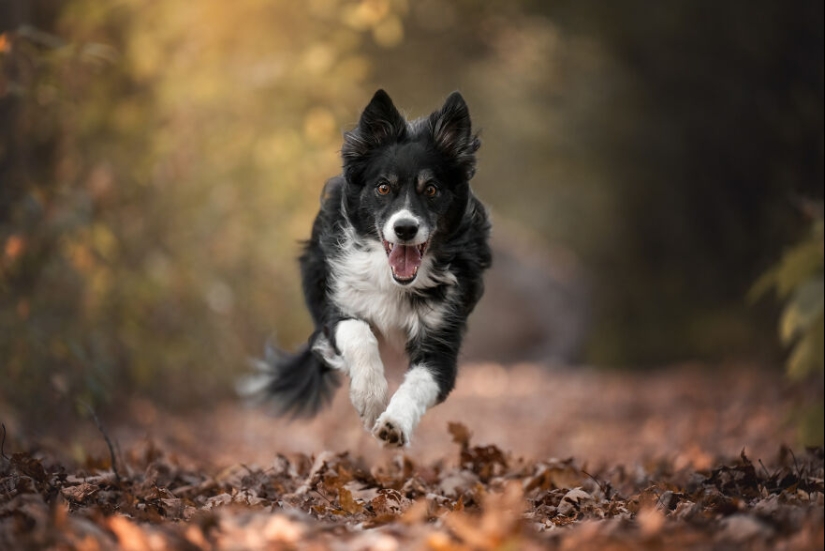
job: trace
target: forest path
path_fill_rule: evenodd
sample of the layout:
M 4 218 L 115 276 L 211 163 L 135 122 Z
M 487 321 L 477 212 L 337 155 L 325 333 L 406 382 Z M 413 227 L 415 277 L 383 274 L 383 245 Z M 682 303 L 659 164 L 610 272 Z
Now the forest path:
M 745 366 L 712 367 L 688 364 L 650 372 L 605 371 L 586 367 L 550 369 L 528 364 L 506 368 L 496 364 L 463 365 L 455 391 L 443 403 L 427 412 L 414 435 L 412 445 L 402 451 L 416 461 L 431 462 L 450 454 L 453 446 L 446 428 L 449 422 L 461 422 L 471 431 L 475 443 L 494 444 L 513 455 L 535 459 L 575 457 L 591 464 L 616 463 L 631 464 L 653 459 L 667 459 L 679 466 L 706 468 L 720 457 L 736 457 L 744 449 L 750 456 L 766 460 L 775 457 L 781 445 L 794 446 L 797 438 L 789 415 L 798 397 L 780 374 Z M 247 408 L 230 401 L 184 417 L 167 415 L 145 401 L 132 401 L 129 417 L 137 422 L 118 429 L 117 438 L 126 446 L 146 436 L 221 466 L 237 463 L 267 464 L 275 453 L 317 454 L 322 451 L 345 451 L 375 461 L 398 452 L 384 449 L 363 429 L 349 401 L 346 383 L 339 389 L 332 405 L 313 420 L 288 421 L 270 417 L 263 409 Z M 389 379 L 397 385 L 400 373 Z
M 140 551 L 245 549 L 436 550 L 550 549 L 651 550 L 819 550 L 825 541 L 823 449 L 805 451 L 797 446 L 789 415 L 804 389 L 790 387 L 779 374 L 742 366 L 714 369 L 689 364 L 654 372 L 609 372 L 584 368 L 548 370 L 531 364 L 512 368 L 488 364 L 465 366 L 454 394 L 426 415 L 409 449 L 384 450 L 362 429 L 342 387 L 331 408 L 313 420 L 289 423 L 230 401 L 184 415 L 164 413 L 145 400 L 132 400 L 104 432 L 116 449 L 117 471 L 112 472 L 108 447 L 92 422 L 67 446 L 52 438 L 30 443 L 33 451 L 20 451 L 7 444 L 0 465 L 0 549 L 118 549 Z

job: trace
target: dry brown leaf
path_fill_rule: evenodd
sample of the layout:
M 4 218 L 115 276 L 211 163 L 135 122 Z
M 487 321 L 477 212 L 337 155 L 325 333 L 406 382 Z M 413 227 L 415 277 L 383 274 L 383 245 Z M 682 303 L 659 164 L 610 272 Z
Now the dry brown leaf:
M 452 436 L 453 442 L 459 444 L 465 450 L 469 445 L 471 434 L 468 428 L 463 424 L 455 422 L 448 422 L 448 431 Z
M 443 517 L 444 523 L 457 538 L 462 542 L 473 548 L 480 549 L 492 549 L 501 542 L 497 539 L 491 539 L 490 535 L 486 534 L 479 530 L 478 519 L 464 513 L 450 513 Z
M 441 480 L 439 487 L 443 495 L 456 498 L 464 492 L 475 486 L 479 481 L 478 477 L 472 471 L 466 470 L 460 470 L 450 474 Z
M 205 550 L 209 548 L 209 543 L 205 537 L 203 532 L 198 525 L 189 524 L 184 531 L 184 536 L 187 542 L 199 549 Z
M 425 522 L 428 518 L 429 504 L 426 499 L 420 499 L 412 503 L 412 505 L 406 509 L 400 519 L 404 524 L 411 525 Z
M 123 516 L 119 515 L 114 515 L 108 519 L 107 526 L 116 536 L 121 547 L 125 551 L 145 551 L 153 549 L 147 536 L 140 527 Z
M 139 469 L 124 461 L 124 484 L 116 484 L 111 475 L 89 476 L 83 471 L 70 473 L 50 460 L 31 460 L 26 454 L 0 464 L 0 549 L 40 548 L 45 540 L 64 547 L 95 551 L 115 548 L 172 550 L 186 547 L 203 550 L 290 548 L 325 549 L 344 548 L 472 550 L 487 549 L 572 549 L 628 550 L 663 545 L 674 550 L 744 546 L 761 551 L 778 547 L 792 551 L 818 548 L 823 532 L 823 453 L 817 451 L 787 460 L 786 466 L 758 468 L 745 456 L 707 472 L 674 472 L 672 461 L 654 461 L 638 467 L 607 466 L 587 476 L 575 460 L 512 461 L 497 446 L 471 447 L 467 428 L 456 424 L 452 435 L 461 446 L 457 468 L 448 459 L 424 464 L 398 453 L 382 464 L 368 465 L 343 453 L 319 454 L 313 463 L 306 456 L 280 457 L 271 469 L 233 465 L 216 474 L 196 464 L 186 469 L 157 447 L 149 464 Z M 46 476 L 40 481 L 20 471 Z
M 360 513 L 364 511 L 364 506 L 354 500 L 350 491 L 343 486 L 338 488 L 338 500 L 342 510 L 346 513 L 352 515 Z
M 412 503 L 398 491 L 391 489 L 382 489 L 376 497 L 370 503 L 374 513 L 378 516 L 389 516 L 396 517 L 400 515 L 410 507 Z
M 659 508 L 655 507 L 649 507 L 641 510 L 636 516 L 636 520 L 639 526 L 642 537 L 649 538 L 659 533 L 665 525 L 665 517 Z
M 323 472 L 327 467 L 329 463 L 334 462 L 337 456 L 334 452 L 326 451 L 319 454 L 316 458 L 303 484 L 294 492 L 298 495 L 302 495 L 315 488 L 322 478 Z
M 757 539 L 763 540 L 772 536 L 774 531 L 772 527 L 752 515 L 746 514 L 734 514 L 722 520 L 720 524 L 721 530 L 718 535 L 718 539 L 732 542 L 740 544 Z
M 293 545 L 300 541 L 305 532 L 305 527 L 301 524 L 291 520 L 282 515 L 273 515 L 267 522 L 263 530 L 264 537 L 270 542 L 279 542 Z
M 575 488 L 568 491 L 563 497 L 558 506 L 558 513 L 562 515 L 568 516 L 572 513 L 580 510 L 583 505 L 594 502 L 593 496 L 580 488 Z
M 443 532 L 434 532 L 427 537 L 426 544 L 426 548 L 433 551 L 461 551 L 468 548 L 462 545 L 457 544 L 449 535 Z
M 233 500 L 232 496 L 228 493 L 223 493 L 216 496 L 211 497 L 207 499 L 203 509 L 208 510 L 218 507 L 223 506 L 230 504 Z
M 42 483 L 47 481 L 48 476 L 41 462 L 37 459 L 25 453 L 16 453 L 12 455 L 10 462 L 12 466 L 20 472 L 38 482 Z
M 78 503 L 84 503 L 88 498 L 96 493 L 100 490 L 100 486 L 95 484 L 83 483 L 76 486 L 63 487 L 60 491 L 62 496 L 69 500 Z
M 481 518 L 466 513 L 454 512 L 446 514 L 443 518 L 444 522 L 458 539 L 472 548 L 481 549 L 494 549 L 499 548 L 506 542 L 518 548 L 516 542 L 519 537 L 521 525 L 521 516 L 525 506 L 521 484 L 516 482 L 511 482 L 506 485 L 502 493 L 488 494 L 484 501 Z

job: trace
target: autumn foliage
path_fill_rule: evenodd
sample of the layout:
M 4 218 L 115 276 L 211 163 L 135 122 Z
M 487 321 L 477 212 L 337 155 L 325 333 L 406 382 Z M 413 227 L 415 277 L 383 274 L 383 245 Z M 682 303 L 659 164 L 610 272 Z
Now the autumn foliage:
M 449 429 L 460 453 L 456 464 L 417 464 L 402 454 L 383 464 L 370 465 L 348 453 L 323 452 L 315 457 L 278 455 L 265 467 L 238 465 L 216 472 L 182 465 L 174 455 L 150 445 L 128 450 L 120 472 L 92 466 L 69 470 L 41 455 L 19 452 L 3 459 L 0 475 L 0 544 L 7 548 L 104 549 L 235 549 L 290 548 L 313 549 L 570 549 L 580 545 L 602 549 L 727 549 L 740 546 L 750 549 L 819 549 L 823 542 L 823 453 L 820 448 L 797 458 L 785 449 L 779 465 L 754 464 L 746 455 L 703 471 L 660 464 L 651 469 L 634 469 L 619 465 L 591 472 L 574 459 L 533 461 L 516 459 L 493 445 L 475 447 L 465 426 L 451 422 Z

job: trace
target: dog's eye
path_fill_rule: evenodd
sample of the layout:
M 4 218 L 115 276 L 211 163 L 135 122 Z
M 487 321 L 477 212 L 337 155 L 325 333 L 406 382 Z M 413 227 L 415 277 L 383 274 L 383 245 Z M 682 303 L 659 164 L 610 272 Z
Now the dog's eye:
M 386 195 L 390 193 L 391 189 L 389 184 L 385 183 L 382 183 L 377 186 L 376 190 L 379 195 Z
M 438 192 L 438 190 L 433 184 L 429 185 L 425 188 L 424 193 L 426 196 L 431 198 L 436 196 Z

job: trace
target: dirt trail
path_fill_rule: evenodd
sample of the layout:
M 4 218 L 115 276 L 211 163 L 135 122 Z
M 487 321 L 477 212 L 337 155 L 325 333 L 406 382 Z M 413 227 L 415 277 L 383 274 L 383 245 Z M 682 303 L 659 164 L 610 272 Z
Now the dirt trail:
M 632 464 L 655 458 L 671 459 L 677 465 L 707 468 L 714 459 L 738 456 L 743 449 L 751 456 L 765 460 L 774 457 L 782 445 L 794 446 L 796 437 L 788 413 L 796 398 L 780 374 L 740 367 L 720 369 L 689 364 L 651 373 L 610 372 L 588 368 L 549 369 L 525 364 L 508 369 L 496 364 L 464 365 L 456 388 L 446 401 L 426 414 L 405 454 L 416 461 L 432 462 L 450 454 L 452 443 L 446 429 L 448 422 L 461 422 L 469 428 L 476 443 L 494 444 L 516 456 L 535 459 L 575 457 L 592 464 L 611 463 Z M 313 454 L 323 451 L 347 451 L 374 461 L 393 456 L 394 450 L 383 450 L 362 428 L 343 387 L 339 390 L 331 407 L 313 420 L 289 422 L 273 418 L 260 409 L 247 409 L 234 402 L 224 403 L 196 415 L 170 418 L 145 401 L 133 402 L 131 416 L 137 423 L 117 431 L 118 440 L 127 445 L 147 436 L 220 465 L 247 463 L 268 464 L 275 453 L 295 452 Z
M 31 450 L 5 449 L 8 456 L 0 459 L 0 549 L 108 549 L 141 550 L 295 549 L 386 550 L 565 549 L 820 550 L 825 542 L 823 449 L 805 451 L 796 446 L 788 416 L 803 389 L 788 387 L 779 374 L 746 368 L 710 369 L 689 364 L 654 373 L 622 373 L 583 369 L 548 370 L 530 364 L 507 369 L 493 364 L 465 366 L 454 394 L 425 417 L 409 449 L 385 451 L 361 428 L 343 387 L 331 408 L 313 421 L 287 423 L 231 401 L 185 415 L 168 415 L 144 400 L 131 400 L 123 414 L 126 423 L 111 423 L 107 432 L 119 447 L 117 472 L 112 472 L 108 448 L 93 426 L 69 438 L 30 442 Z

